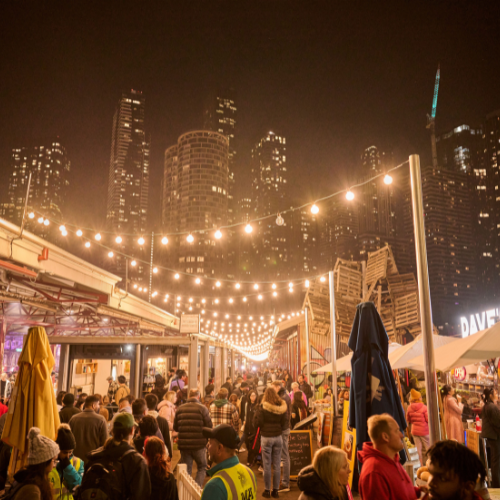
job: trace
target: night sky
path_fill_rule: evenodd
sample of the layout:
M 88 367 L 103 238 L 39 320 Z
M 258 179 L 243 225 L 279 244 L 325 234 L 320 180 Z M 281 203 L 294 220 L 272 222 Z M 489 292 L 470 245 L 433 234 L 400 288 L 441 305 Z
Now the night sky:
M 67 213 L 70 219 L 102 227 L 105 211 L 113 112 L 122 89 L 142 89 L 146 99 L 146 129 L 152 138 L 150 214 L 152 224 L 159 221 L 163 151 L 184 132 L 201 127 L 204 98 L 213 85 L 231 85 L 237 90 L 238 184 L 249 180 L 250 148 L 269 129 L 287 136 L 290 179 L 296 197 L 303 201 L 348 185 L 363 149 L 373 144 L 394 152 L 395 162 L 404 161 L 410 153 L 419 153 L 426 164 L 430 159 L 430 145 L 426 129 L 426 113 L 430 113 L 436 67 L 441 63 L 441 80 L 436 123 L 438 133 L 463 123 L 478 125 L 488 112 L 500 108 L 500 10 L 498 2 L 413 2 L 402 0 L 396 2 L 274 1 L 135 2 L 93 1 L 36 2 L 2 1 L 0 19 L 0 165 L 3 177 L 0 195 L 5 195 L 10 150 L 57 134 L 66 146 L 72 163 L 71 184 Z

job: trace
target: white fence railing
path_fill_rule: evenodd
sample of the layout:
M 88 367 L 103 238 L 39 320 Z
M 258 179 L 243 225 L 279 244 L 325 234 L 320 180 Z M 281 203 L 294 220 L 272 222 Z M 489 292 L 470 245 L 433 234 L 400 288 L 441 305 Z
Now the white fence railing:
M 187 468 L 186 464 L 177 464 L 178 476 L 177 484 L 179 500 L 201 500 L 202 490 L 192 477 L 188 475 Z

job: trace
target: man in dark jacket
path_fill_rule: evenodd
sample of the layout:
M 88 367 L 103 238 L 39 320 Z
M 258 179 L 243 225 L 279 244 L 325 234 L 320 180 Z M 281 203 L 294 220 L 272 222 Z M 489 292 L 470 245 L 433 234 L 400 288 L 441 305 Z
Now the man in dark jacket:
M 285 492 L 290 491 L 290 466 L 289 445 L 290 427 L 291 405 L 292 405 L 291 400 L 287 392 L 282 383 L 284 381 L 277 380 L 270 385 L 276 390 L 280 398 L 286 402 L 287 406 L 287 418 L 285 427 L 282 432 L 282 446 L 281 459 L 283 463 L 283 472 L 279 489 L 279 492 Z
M 301 374 L 298 378 L 299 390 L 303 392 L 306 395 L 308 402 L 312 402 L 311 401 L 313 397 L 313 392 L 310 384 L 305 381 L 304 377 Z
M 248 395 L 250 388 L 248 383 L 246 382 L 242 382 L 240 388 L 242 393 L 242 397 L 240 403 L 240 414 L 244 416 L 245 414 L 246 416 L 246 405 L 248 401 Z
M 63 404 L 63 408 L 59 411 L 60 423 L 69 423 L 72 416 L 76 414 L 81 412 L 81 410 L 75 407 L 74 404 L 75 399 L 74 394 L 70 393 L 66 393 L 62 400 Z
M 200 392 L 197 390 L 190 390 L 187 402 L 179 407 L 176 412 L 173 427 L 174 431 L 178 432 L 178 447 L 181 453 L 181 457 L 179 463 L 187 465 L 188 471 L 188 475 L 191 475 L 193 460 L 197 463 L 197 467 L 196 483 L 203 488 L 207 468 L 206 451 L 207 439 L 203 436 L 202 429 L 204 427 L 212 428 L 213 426 L 208 409 L 200 403 Z
M 142 500 L 150 498 L 151 486 L 147 464 L 142 456 L 129 443 L 134 431 L 134 419 L 132 415 L 127 413 L 122 413 L 117 415 L 114 421 L 112 430 L 113 440 L 105 447 L 100 448 L 90 453 L 88 462 L 85 462 L 85 469 L 86 473 L 93 464 L 100 463 L 106 459 L 114 459 L 114 461 L 121 459 L 121 463 L 123 468 L 123 478 L 122 491 L 128 500 Z M 84 478 L 82 488 L 86 480 Z
M 224 384 L 220 387 L 223 388 L 227 389 L 229 395 L 230 394 L 232 393 L 232 382 L 231 377 L 227 377 L 226 380 L 225 384 Z
M 215 398 L 215 389 L 213 384 L 210 384 L 205 387 L 205 395 L 202 402 L 207 408 L 208 409 L 210 409 L 210 405 L 214 402 Z

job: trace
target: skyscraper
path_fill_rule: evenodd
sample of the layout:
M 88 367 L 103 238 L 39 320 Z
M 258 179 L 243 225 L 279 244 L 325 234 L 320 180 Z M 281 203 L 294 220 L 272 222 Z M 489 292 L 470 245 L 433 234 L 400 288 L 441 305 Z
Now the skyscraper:
M 437 137 L 436 140 L 438 163 L 447 169 L 453 170 L 467 175 L 470 195 L 471 209 L 472 231 L 474 236 L 477 268 L 478 293 L 485 298 L 491 295 L 496 284 L 495 273 L 495 237 L 496 233 L 494 211 L 494 187 L 495 169 L 488 166 L 484 152 L 485 148 L 485 143 L 482 129 L 463 124 Z
M 124 232 L 142 234 L 146 230 L 149 187 L 149 160 L 150 146 L 145 134 L 145 99 L 140 91 L 132 90 L 122 93 L 117 105 L 113 120 L 111 154 L 108 187 L 107 212 L 107 221 L 108 229 L 117 233 Z
M 171 237 L 173 245 L 168 252 L 168 263 L 176 269 L 189 274 L 221 278 L 228 275 L 224 256 L 227 251 L 227 231 L 220 240 L 215 238 L 215 231 L 228 223 L 228 188 L 229 180 L 228 157 L 228 138 L 216 131 L 191 131 L 180 136 L 177 144 L 168 148 L 165 152 L 162 207 L 163 230 L 168 233 L 202 230 L 204 232 L 193 234 L 194 242 L 188 242 L 185 234 Z
M 256 145 L 252 150 L 252 195 L 256 217 L 260 218 L 270 215 L 277 215 L 288 207 L 289 201 L 286 149 L 286 138 L 269 131 Z M 261 269 L 262 275 L 259 279 L 271 279 L 286 278 L 288 274 L 287 266 L 289 247 L 288 236 L 289 232 L 286 219 L 282 225 L 276 225 L 275 216 L 258 222 L 259 242 L 255 249 Z
M 28 206 L 30 210 L 39 211 L 42 215 L 59 220 L 63 219 L 64 206 L 69 183 L 68 176 L 70 169 L 70 164 L 65 147 L 61 143 L 59 139 L 55 139 L 36 146 L 32 146 L 13 149 L 11 153 L 9 183 L 7 200 L 0 207 L 1 216 L 16 224 L 21 225 L 25 203 L 28 178 L 30 173 L 32 174 Z M 36 226 L 31 223 L 31 228 L 37 232 Z

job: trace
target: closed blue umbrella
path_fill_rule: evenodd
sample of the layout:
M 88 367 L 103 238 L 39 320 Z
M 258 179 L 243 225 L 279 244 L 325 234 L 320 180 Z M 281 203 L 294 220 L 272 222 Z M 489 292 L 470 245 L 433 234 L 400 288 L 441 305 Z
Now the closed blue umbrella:
M 352 329 L 348 343 L 349 348 L 354 351 L 351 362 L 352 374 L 350 392 L 349 419 L 349 425 L 356 430 L 356 442 L 357 450 L 361 450 L 364 442 L 370 441 L 367 430 L 367 419 L 373 415 L 387 413 L 393 416 L 403 432 L 407 427 L 403 408 L 398 393 L 392 371 L 388 360 L 389 340 L 380 316 L 373 302 L 366 302 L 358 305 Z M 406 458 L 403 452 L 402 461 Z

